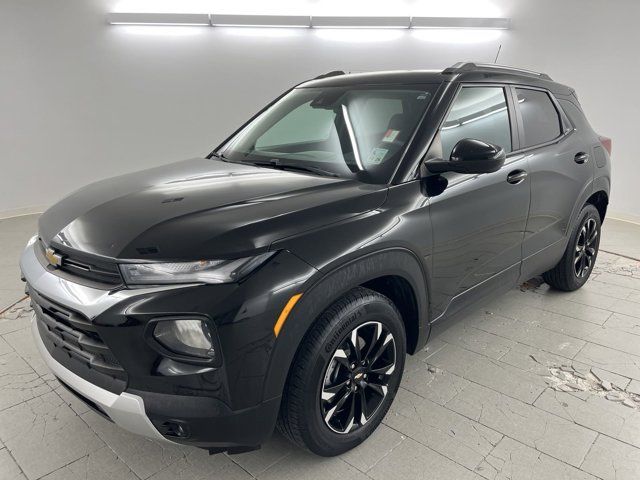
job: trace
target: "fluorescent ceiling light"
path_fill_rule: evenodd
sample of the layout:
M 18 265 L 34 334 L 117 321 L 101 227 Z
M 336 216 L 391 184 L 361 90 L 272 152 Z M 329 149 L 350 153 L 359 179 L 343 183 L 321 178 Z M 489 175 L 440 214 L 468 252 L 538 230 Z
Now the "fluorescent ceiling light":
M 185 25 L 208 26 L 265 27 L 283 27 L 348 29 L 369 28 L 406 29 L 488 29 L 497 30 L 510 28 L 510 18 L 436 17 L 382 16 L 315 16 L 299 15 L 225 14 L 173 13 L 167 13 L 117 12 L 108 14 L 108 23 L 113 24 L 136 25 Z
M 220 14 L 211 14 L 211 25 L 216 26 L 231 26 L 264 27 L 310 27 L 310 16 L 284 15 L 242 15 Z
M 173 25 L 196 26 L 210 26 L 209 14 L 177 13 L 110 13 L 108 16 L 108 23 L 116 25 Z
M 453 28 L 476 29 L 510 29 L 510 18 L 478 18 L 456 17 L 411 17 L 411 28 Z
M 410 17 L 380 17 L 358 16 L 311 16 L 311 26 L 315 28 L 410 28 Z

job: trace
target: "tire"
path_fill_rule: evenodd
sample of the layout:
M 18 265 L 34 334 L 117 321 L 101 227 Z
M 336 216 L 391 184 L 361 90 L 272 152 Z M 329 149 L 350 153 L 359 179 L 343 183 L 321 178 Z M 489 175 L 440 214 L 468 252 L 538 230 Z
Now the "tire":
M 588 204 L 583 207 L 579 215 L 563 257 L 555 267 L 543 274 L 544 280 L 553 288 L 564 291 L 573 291 L 578 289 L 586 283 L 594 267 L 597 258 L 601 233 L 601 222 L 598 210 L 592 204 Z
M 318 455 L 333 456 L 346 452 L 363 442 L 379 425 L 393 401 L 402 377 L 406 348 L 405 328 L 400 314 L 394 304 L 386 297 L 369 289 L 358 287 L 341 297 L 319 316 L 301 343 L 291 368 L 283 396 L 277 427 L 280 432 L 292 442 Z M 358 345 L 358 349 L 353 348 L 354 343 Z M 380 350 L 379 357 L 373 360 Z

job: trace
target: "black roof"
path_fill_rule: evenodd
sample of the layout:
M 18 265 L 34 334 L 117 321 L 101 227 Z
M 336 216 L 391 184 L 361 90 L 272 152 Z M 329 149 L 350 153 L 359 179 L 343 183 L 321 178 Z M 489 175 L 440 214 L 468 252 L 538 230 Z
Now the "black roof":
M 546 74 L 508 66 L 462 62 L 442 70 L 406 70 L 373 72 L 349 74 L 339 71 L 330 72 L 303 83 L 299 87 L 318 87 L 364 85 L 391 85 L 424 84 L 457 81 L 487 83 L 494 82 L 520 84 L 543 87 L 555 93 L 566 95 L 572 92 L 570 88 L 555 82 Z

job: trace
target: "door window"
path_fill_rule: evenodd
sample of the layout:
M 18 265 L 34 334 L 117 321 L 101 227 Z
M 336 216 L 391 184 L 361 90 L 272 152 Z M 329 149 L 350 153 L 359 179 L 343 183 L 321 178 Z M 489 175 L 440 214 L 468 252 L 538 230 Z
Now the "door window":
M 523 148 L 539 145 L 553 140 L 560 136 L 562 132 L 560 117 L 549 95 L 544 91 L 520 88 L 516 88 L 519 109 L 522 117 L 524 136 L 521 143 Z
M 511 132 L 509 115 L 504 88 L 500 87 L 464 87 L 459 92 L 442 126 L 439 134 L 442 151 L 440 156 L 444 159 L 448 159 L 454 146 L 458 141 L 468 138 L 475 139 L 500 146 L 508 153 L 512 151 Z

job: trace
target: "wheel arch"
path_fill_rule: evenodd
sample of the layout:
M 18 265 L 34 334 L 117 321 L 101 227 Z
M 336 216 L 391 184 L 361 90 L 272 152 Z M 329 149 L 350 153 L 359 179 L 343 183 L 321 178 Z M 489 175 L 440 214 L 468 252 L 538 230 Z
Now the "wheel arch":
M 336 300 L 350 290 L 359 286 L 366 287 L 390 297 L 402 315 L 407 333 L 407 349 L 410 354 L 418 350 L 425 344 L 429 334 L 428 285 L 428 277 L 422 263 L 413 252 L 404 248 L 391 248 L 367 254 L 344 263 L 325 273 L 320 272 L 307 282 L 302 296 L 291 312 L 275 343 L 266 375 L 263 399 L 267 400 L 282 394 L 294 358 L 307 333 L 318 316 Z M 408 300 L 410 305 L 397 305 L 400 300 Z
M 420 339 L 419 316 L 418 305 L 415 291 L 409 281 L 401 275 L 384 275 L 376 278 L 362 284 L 361 286 L 382 294 L 391 300 L 399 311 L 401 315 L 405 328 L 407 347 L 407 352 L 411 354 L 416 352 Z
M 591 195 L 586 201 L 584 205 L 590 204 L 594 206 L 598 210 L 600 218 L 601 223 L 604 221 L 609 201 L 608 194 L 603 190 L 599 190 Z

